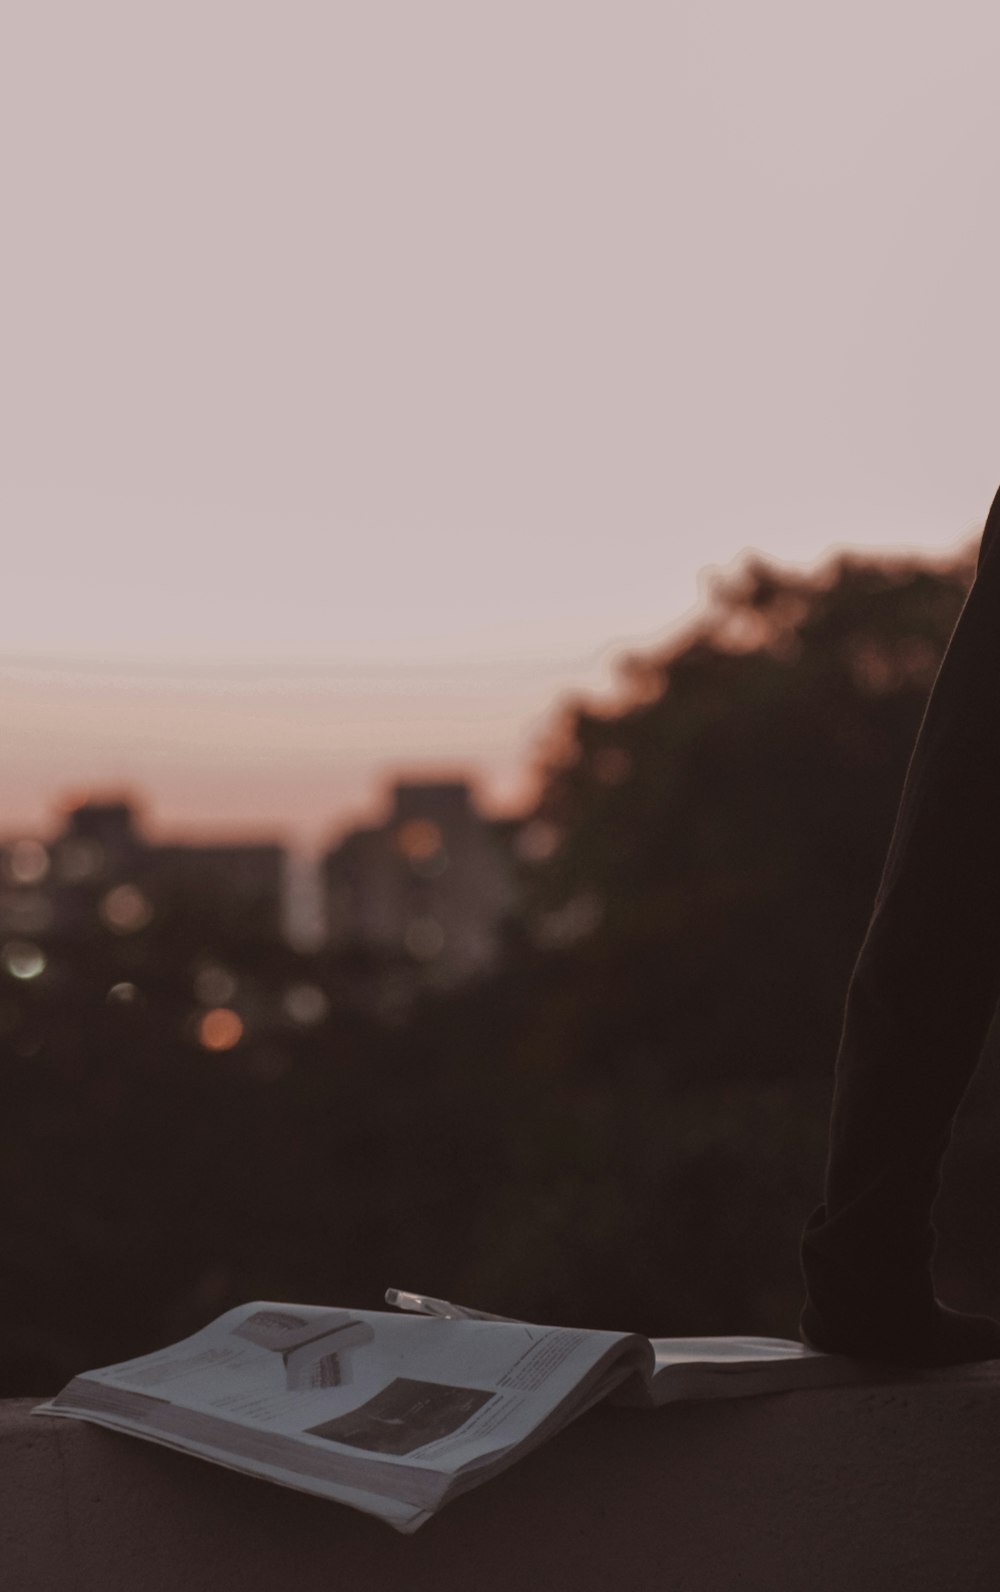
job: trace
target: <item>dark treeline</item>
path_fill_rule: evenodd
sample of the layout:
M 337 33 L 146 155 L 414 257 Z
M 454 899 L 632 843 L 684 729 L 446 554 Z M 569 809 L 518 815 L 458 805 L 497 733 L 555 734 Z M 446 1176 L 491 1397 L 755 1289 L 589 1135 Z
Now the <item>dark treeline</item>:
M 706 618 L 662 656 L 630 659 L 616 709 L 567 708 L 541 771 L 535 826 L 549 841 L 525 871 L 526 909 L 511 925 L 500 971 L 449 995 L 424 995 L 404 1017 L 381 1015 L 367 995 L 380 970 L 358 958 L 237 942 L 220 946 L 182 903 L 127 940 L 105 932 L 51 951 L 51 977 L 2 985 L 0 1034 L 0 1393 L 47 1393 L 79 1369 L 127 1357 L 187 1333 L 229 1305 L 254 1297 L 379 1307 L 385 1285 L 415 1287 L 514 1315 L 662 1333 L 796 1333 L 798 1229 L 820 1189 L 831 1078 L 845 988 L 873 898 L 910 749 L 934 673 L 973 574 L 973 554 L 945 567 L 841 559 L 810 579 L 751 560 L 732 583 L 718 585 Z M 994 1069 L 986 1065 L 964 1112 L 943 1206 L 942 1278 L 956 1303 L 1000 1306 L 1000 1268 L 987 1241 L 1000 1213 L 1000 1113 Z M 192 960 L 211 952 L 265 993 L 305 978 L 328 996 L 323 1021 L 208 1053 L 188 1030 Z M 136 998 L 108 1000 L 122 980 L 135 984 Z

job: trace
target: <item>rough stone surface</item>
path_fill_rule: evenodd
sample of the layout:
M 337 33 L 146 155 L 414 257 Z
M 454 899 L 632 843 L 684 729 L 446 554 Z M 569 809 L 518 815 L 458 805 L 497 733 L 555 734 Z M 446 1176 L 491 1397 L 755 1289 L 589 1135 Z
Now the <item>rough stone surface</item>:
M 785 1592 L 995 1592 L 1000 1584 L 1000 1367 L 990 1366 L 945 1373 L 923 1381 L 667 1407 L 658 1412 L 599 1407 L 501 1476 L 455 1501 L 411 1538 L 345 1508 L 239 1475 L 140 1440 L 79 1423 L 30 1417 L 31 1400 L 0 1403 L 0 1585 L 4 1592 L 279 1592 L 384 1592 L 397 1585 L 411 1592 L 535 1590 L 550 1592 Z

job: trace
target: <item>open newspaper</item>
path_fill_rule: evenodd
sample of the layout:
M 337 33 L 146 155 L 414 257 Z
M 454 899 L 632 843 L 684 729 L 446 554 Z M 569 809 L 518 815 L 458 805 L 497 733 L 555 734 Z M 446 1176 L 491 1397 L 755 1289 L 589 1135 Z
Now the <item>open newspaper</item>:
M 232 1309 L 187 1339 L 161 1351 L 80 1375 L 34 1413 L 79 1418 L 162 1443 L 226 1466 L 357 1508 L 411 1533 L 454 1496 L 490 1478 L 603 1398 L 653 1407 L 673 1400 L 744 1396 L 857 1379 L 857 1366 L 787 1340 L 763 1338 L 648 1339 L 633 1334 L 538 1325 L 498 1317 L 391 1289 L 386 1298 L 407 1314 L 257 1302 Z

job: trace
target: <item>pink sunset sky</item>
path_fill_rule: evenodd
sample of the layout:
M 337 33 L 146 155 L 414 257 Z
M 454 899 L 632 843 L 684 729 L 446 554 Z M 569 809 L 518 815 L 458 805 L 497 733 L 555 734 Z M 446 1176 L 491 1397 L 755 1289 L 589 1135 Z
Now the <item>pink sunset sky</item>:
M 567 695 L 613 696 L 620 653 L 660 646 L 703 604 L 711 575 L 755 551 L 809 569 L 840 548 L 954 553 L 978 530 L 1000 478 L 1000 138 L 996 89 L 1000 15 L 990 4 L 847 0 L 833 8 L 776 0 L 677 3 L 429 0 L 173 0 L 169 6 L 17 0 L 5 12 L 0 70 L 4 237 L 0 388 L 2 831 L 47 832 L 67 796 L 129 789 L 144 799 L 151 833 L 272 833 L 309 847 L 375 811 L 387 776 L 470 773 L 491 810 L 524 799 L 528 772 Z

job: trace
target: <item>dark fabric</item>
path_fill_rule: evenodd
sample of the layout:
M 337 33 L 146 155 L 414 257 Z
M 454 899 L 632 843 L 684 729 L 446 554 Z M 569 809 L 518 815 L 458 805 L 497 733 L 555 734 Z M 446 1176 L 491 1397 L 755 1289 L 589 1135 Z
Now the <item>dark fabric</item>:
M 849 985 L 837 1062 L 824 1200 L 808 1222 L 801 1247 L 807 1302 L 804 1318 L 838 1331 L 864 1318 L 897 1321 L 933 1301 L 930 1269 L 934 1239 L 931 1210 L 956 1110 L 976 1068 L 1000 989 L 1000 491 L 983 532 L 976 575 L 935 680 L 910 760 L 885 866 L 868 928 Z

